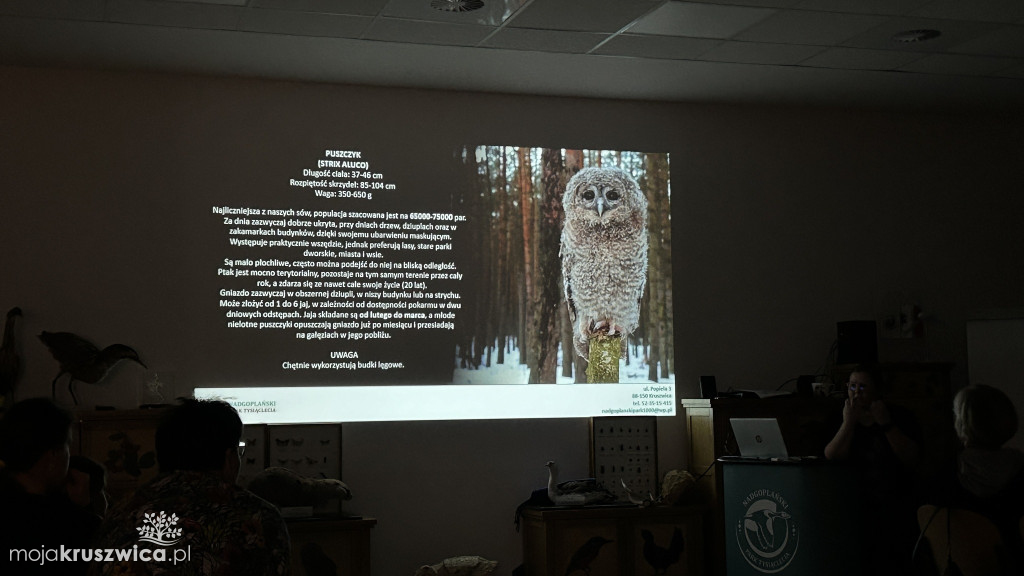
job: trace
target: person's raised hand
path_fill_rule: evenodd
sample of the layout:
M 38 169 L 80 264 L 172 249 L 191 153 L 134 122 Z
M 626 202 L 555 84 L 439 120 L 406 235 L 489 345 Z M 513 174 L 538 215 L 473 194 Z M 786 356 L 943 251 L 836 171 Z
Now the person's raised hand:
M 845 400 L 843 411 L 843 419 L 844 423 L 852 423 L 857 421 L 860 417 L 861 411 L 857 404 L 849 399 Z
M 880 400 L 874 400 L 870 406 L 870 411 L 874 420 L 879 426 L 886 427 L 891 423 L 891 416 L 885 403 Z

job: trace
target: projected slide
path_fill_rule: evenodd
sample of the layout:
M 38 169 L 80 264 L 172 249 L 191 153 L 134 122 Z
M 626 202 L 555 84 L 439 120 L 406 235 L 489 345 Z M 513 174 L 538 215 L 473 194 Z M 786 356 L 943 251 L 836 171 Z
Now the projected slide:
M 220 218 L 227 240 L 222 263 L 215 272 L 223 284 L 217 295 L 228 328 L 239 330 L 280 331 L 283 339 L 340 344 L 323 357 L 308 352 L 315 349 L 292 345 L 281 350 L 296 350 L 297 356 L 280 358 L 283 371 L 373 371 L 404 370 L 408 362 L 408 356 L 381 357 L 360 344 L 368 341 L 423 338 L 425 332 L 453 329 L 461 297 L 457 287 L 463 276 L 452 260 L 454 235 L 466 217 L 448 212 L 397 212 L 389 207 L 399 205 L 395 185 L 384 181 L 384 173 L 371 171 L 360 151 L 326 150 L 323 158 L 314 159 L 315 169 L 302 168 L 300 178 L 289 178 L 288 186 L 308 191 L 310 199 L 298 199 L 287 207 L 256 205 L 213 206 L 211 212 Z M 333 200 L 332 204 L 312 203 L 319 198 Z M 382 191 L 392 198 L 380 198 Z
M 266 186 L 271 194 L 225 193 L 211 199 L 205 218 L 208 234 L 219 247 L 209 262 L 210 302 L 217 305 L 209 328 L 223 372 L 216 383 L 196 389 L 197 396 L 221 396 L 236 405 L 247 422 L 292 422 L 674 414 L 669 156 L 665 154 L 494 146 L 466 147 L 449 152 L 429 181 L 415 179 L 397 154 L 326 146 L 300 159 Z M 594 380 L 586 374 L 591 337 L 621 337 L 613 380 Z

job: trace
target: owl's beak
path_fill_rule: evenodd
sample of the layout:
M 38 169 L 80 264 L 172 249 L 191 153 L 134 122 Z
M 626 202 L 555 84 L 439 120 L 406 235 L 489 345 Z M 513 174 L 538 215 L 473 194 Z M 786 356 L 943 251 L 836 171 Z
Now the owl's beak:
M 596 208 L 599 215 L 599 217 L 603 215 L 604 203 L 604 199 L 599 197 L 596 201 Z

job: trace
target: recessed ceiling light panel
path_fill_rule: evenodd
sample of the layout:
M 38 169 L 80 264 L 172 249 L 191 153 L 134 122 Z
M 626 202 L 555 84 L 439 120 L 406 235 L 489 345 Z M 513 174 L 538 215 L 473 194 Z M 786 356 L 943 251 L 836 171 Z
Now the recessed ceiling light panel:
M 893 41 L 904 43 L 913 43 L 926 41 L 937 37 L 941 35 L 940 30 L 928 29 L 917 29 L 899 32 L 891 37 Z
M 431 7 L 438 10 L 449 12 L 468 12 L 480 9 L 484 6 L 484 2 L 480 0 L 431 0 Z

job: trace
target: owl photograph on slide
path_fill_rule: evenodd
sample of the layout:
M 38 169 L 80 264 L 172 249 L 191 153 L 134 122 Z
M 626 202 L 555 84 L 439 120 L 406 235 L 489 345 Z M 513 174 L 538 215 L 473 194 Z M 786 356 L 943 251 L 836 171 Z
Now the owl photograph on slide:
M 560 251 L 565 300 L 573 327 L 573 343 L 578 354 L 586 361 L 589 357 L 589 342 L 591 337 L 600 333 L 610 336 L 620 336 L 624 350 L 627 338 L 638 327 L 648 265 L 648 203 L 637 182 L 625 171 L 615 168 L 587 167 L 575 174 L 567 185 L 563 200 L 564 219 Z
M 467 146 L 454 154 L 461 174 L 453 199 L 470 223 L 457 266 L 467 274 L 462 283 L 461 317 L 472 320 L 457 324 L 453 384 L 674 382 L 674 346 L 672 324 L 671 194 L 669 153 L 515 146 Z

